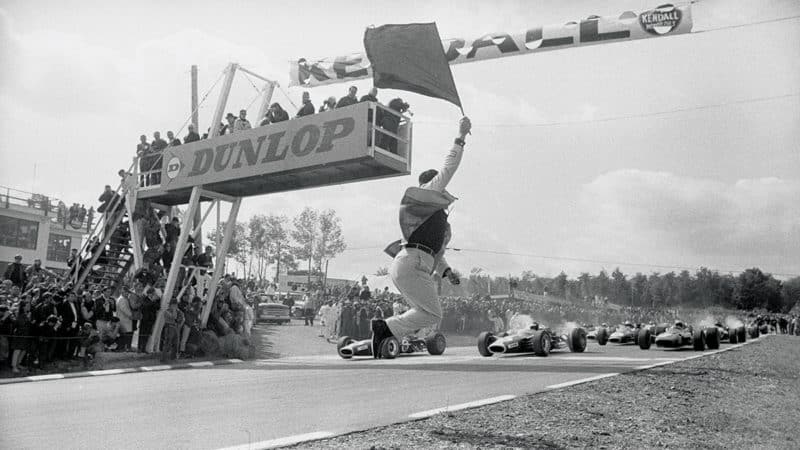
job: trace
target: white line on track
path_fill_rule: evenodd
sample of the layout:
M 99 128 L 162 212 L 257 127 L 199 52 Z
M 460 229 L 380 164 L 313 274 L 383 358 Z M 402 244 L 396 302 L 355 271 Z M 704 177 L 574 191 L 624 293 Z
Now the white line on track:
M 238 446 L 227 447 L 220 450 L 249 450 L 277 448 L 278 447 L 293 445 L 309 441 L 327 438 L 334 436 L 334 433 L 325 431 L 321 431 L 291 436 L 269 440 L 240 445 Z
M 191 362 L 187 364 L 188 366 L 195 367 L 205 367 L 214 366 L 214 363 L 210 361 L 203 361 L 201 362 Z
M 676 361 L 680 358 L 644 358 L 622 357 L 616 357 L 610 356 L 606 357 L 602 356 L 566 356 L 557 358 L 560 360 L 581 361 L 604 361 L 635 362 L 660 361 Z
M 61 379 L 65 378 L 63 374 L 50 374 L 48 375 L 38 375 L 26 377 L 30 380 L 35 381 L 52 380 L 57 379 Z
M 129 371 L 131 370 L 119 369 L 108 369 L 104 370 L 100 370 L 90 371 L 87 372 L 93 376 L 101 376 L 110 375 L 121 374 Z
M 499 396 L 460 404 L 414 413 L 409 415 L 410 418 L 418 419 L 433 416 L 440 413 L 462 410 L 492 404 L 509 400 L 516 398 L 516 395 L 503 395 Z
M 575 385 L 597 380 L 615 376 L 620 374 L 618 373 L 610 373 L 606 374 L 603 374 L 581 379 L 553 385 L 548 386 L 544 389 L 552 390 L 553 389 L 558 389 Z
M 171 369 L 171 366 L 167 365 L 158 365 L 156 366 L 144 366 L 140 368 L 144 371 L 160 371 L 167 370 Z

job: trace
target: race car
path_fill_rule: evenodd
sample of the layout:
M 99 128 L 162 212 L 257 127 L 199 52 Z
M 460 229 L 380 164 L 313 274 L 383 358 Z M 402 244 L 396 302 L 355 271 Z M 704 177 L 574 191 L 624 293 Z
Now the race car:
M 414 335 L 410 336 L 406 336 L 400 339 L 393 336 L 384 340 L 380 345 L 381 356 L 385 359 L 393 359 L 400 354 L 416 353 L 427 352 L 432 355 L 439 355 L 443 354 L 446 348 L 446 340 L 443 334 L 436 332 L 424 338 Z M 343 336 L 338 339 L 337 346 L 337 351 L 340 357 L 344 359 L 350 359 L 356 356 L 372 356 L 372 339 L 367 339 L 358 341 L 348 336 Z
M 641 349 L 646 350 L 653 344 L 660 348 L 678 348 L 686 346 L 690 346 L 697 351 L 702 351 L 706 349 L 719 349 L 720 344 L 719 333 L 717 327 L 701 328 L 694 328 L 690 326 L 686 326 L 680 321 L 676 321 L 673 326 L 660 333 L 656 334 L 649 327 L 641 328 L 638 340 L 638 344 Z
M 720 336 L 720 341 L 727 341 L 732 344 L 742 343 L 746 342 L 747 336 L 747 332 L 744 326 L 735 327 L 732 331 L 729 327 L 725 327 L 721 322 L 716 322 L 715 326 L 717 329 Z
M 584 352 L 587 343 L 586 332 L 582 327 L 576 327 L 563 334 L 554 333 L 551 329 L 542 327 L 535 323 L 526 328 L 507 331 L 495 336 L 492 332 L 482 332 L 478 337 L 477 347 L 480 355 L 489 357 L 495 354 L 518 353 L 532 353 L 537 356 L 548 356 L 552 350 L 557 350 L 568 348 L 572 352 Z
M 597 333 L 598 333 L 600 329 L 607 328 L 607 324 L 603 323 L 602 325 L 595 327 L 594 325 L 584 324 L 583 328 L 587 331 L 587 339 L 592 340 L 596 340 L 597 338 Z
M 638 339 L 639 327 L 635 327 L 631 322 L 627 321 L 619 326 L 612 332 L 609 335 L 609 329 L 607 328 L 599 330 L 597 340 L 599 345 L 604 345 L 608 342 L 620 344 L 624 344 L 629 343 L 636 344 Z

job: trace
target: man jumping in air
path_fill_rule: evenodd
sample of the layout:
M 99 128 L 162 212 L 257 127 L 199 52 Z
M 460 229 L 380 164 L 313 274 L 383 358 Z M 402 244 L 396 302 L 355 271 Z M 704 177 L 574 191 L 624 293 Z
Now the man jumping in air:
M 451 237 L 447 208 L 456 198 L 445 190 L 461 161 L 465 143 L 464 139 L 471 129 L 471 121 L 464 116 L 459 123 L 459 134 L 445 160 L 444 166 L 440 171 L 429 169 L 419 175 L 419 187 L 409 187 L 400 203 L 399 219 L 403 240 L 391 244 L 385 251 L 395 258 L 390 269 L 391 279 L 412 308 L 398 316 L 393 316 L 385 320 L 377 319 L 372 321 L 372 349 L 374 358 L 381 358 L 381 344 L 385 339 L 394 336 L 399 338 L 414 333 L 422 328 L 436 325 L 442 318 L 442 311 L 433 275 L 434 271 L 454 284 L 458 284 L 459 280 L 444 258 L 444 251 Z

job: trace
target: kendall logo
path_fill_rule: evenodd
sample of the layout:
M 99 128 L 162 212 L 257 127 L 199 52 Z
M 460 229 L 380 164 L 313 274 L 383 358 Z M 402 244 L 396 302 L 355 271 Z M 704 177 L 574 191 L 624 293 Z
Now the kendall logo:
M 639 21 L 643 30 L 654 35 L 664 35 L 669 33 L 675 29 L 680 23 L 682 18 L 682 12 L 672 4 L 664 4 L 652 10 L 642 12 L 639 16 Z
M 169 179 L 175 179 L 180 172 L 182 165 L 180 159 L 177 157 L 172 157 L 169 161 L 167 167 L 166 174 Z

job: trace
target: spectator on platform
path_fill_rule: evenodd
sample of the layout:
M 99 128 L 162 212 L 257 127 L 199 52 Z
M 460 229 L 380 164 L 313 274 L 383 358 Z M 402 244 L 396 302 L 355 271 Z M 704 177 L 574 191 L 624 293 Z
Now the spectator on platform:
M 336 98 L 332 96 L 326 99 L 320 107 L 319 110 L 320 113 L 328 111 L 334 110 L 336 106 Z
M 173 132 L 168 130 L 167 134 L 167 138 L 168 146 L 172 147 L 181 145 L 181 141 L 175 137 Z
M 372 87 L 368 93 L 360 98 L 359 102 L 378 102 L 377 96 L 378 90 L 376 87 Z
M 105 185 L 103 193 L 99 196 L 98 201 L 102 203 L 97 210 L 100 213 L 106 213 L 111 205 L 118 202 L 119 195 L 114 191 L 112 190 L 110 185 Z M 119 207 L 119 203 L 114 205 L 115 208 Z
M 34 264 L 30 266 L 25 269 L 27 284 L 34 284 L 43 282 L 47 280 L 47 278 L 57 278 L 58 276 L 52 271 L 43 267 L 41 259 L 34 259 Z
M 161 171 L 163 164 L 163 151 L 168 145 L 168 143 L 160 137 L 160 132 L 156 131 L 153 135 L 153 141 L 150 145 L 152 157 L 152 162 L 150 170 L 154 172 L 150 176 L 150 185 L 156 185 L 160 184 L 161 178 Z
M 7 266 L 3 278 L 6 280 L 10 280 L 14 286 L 24 289 L 27 284 L 27 276 L 26 271 L 22 263 L 22 255 L 18 254 L 14 258 L 14 262 Z
M 310 95 L 308 91 L 304 91 L 302 95 L 302 107 L 298 111 L 296 117 L 301 117 L 309 115 L 313 115 L 315 112 L 315 108 L 313 104 L 310 99 Z
M 357 94 L 357 87 L 352 85 L 349 89 L 348 95 L 344 96 L 345 97 L 340 98 L 336 105 L 336 109 L 349 106 L 358 103 Z
M 179 218 L 173 217 L 169 223 L 164 226 L 165 237 L 166 237 L 165 241 L 173 245 L 173 246 L 177 244 L 179 238 L 180 232 L 180 223 Z
M 275 102 L 270 107 L 267 116 L 269 119 L 269 123 L 276 123 L 284 121 L 289 120 L 289 116 L 287 112 L 283 109 L 279 103 Z
M 248 130 L 252 128 L 250 122 L 246 119 L 247 111 L 243 109 L 239 111 L 239 116 L 234 123 L 234 128 L 236 132 L 241 131 Z
M 383 113 L 379 118 L 378 125 L 391 133 L 398 134 L 400 122 L 400 117 L 391 113 Z M 391 152 L 397 154 L 397 139 L 391 136 L 379 133 L 376 139 L 378 146 Z M 395 98 L 388 103 L 388 108 L 400 114 L 404 113 L 409 109 L 409 105 L 400 98 Z
M 196 132 L 194 124 L 189 124 L 188 127 L 188 132 L 186 136 L 184 138 L 184 144 L 186 144 L 200 140 L 200 135 Z
M 237 117 L 233 114 L 229 112 L 226 116 L 227 123 L 222 128 L 219 134 L 221 135 L 225 135 L 234 133 L 236 129 L 235 125 Z

